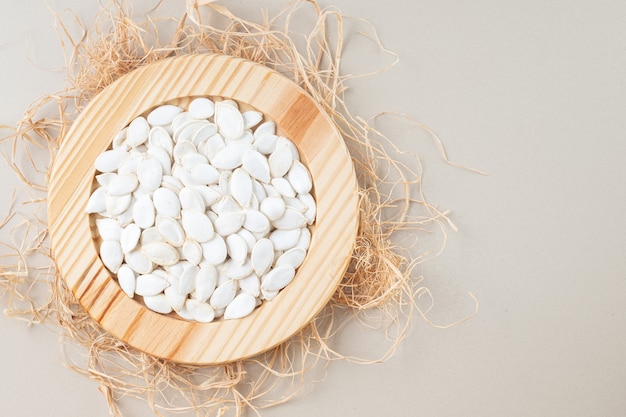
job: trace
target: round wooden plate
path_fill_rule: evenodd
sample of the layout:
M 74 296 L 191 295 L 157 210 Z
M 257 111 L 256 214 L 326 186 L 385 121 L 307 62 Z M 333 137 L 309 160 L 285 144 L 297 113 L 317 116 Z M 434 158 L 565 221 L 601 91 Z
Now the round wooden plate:
M 330 120 L 305 91 L 283 76 L 259 64 L 232 57 L 216 55 L 194 55 L 163 60 L 140 68 L 119 79 L 96 96 L 76 121 L 62 143 L 54 163 L 49 184 L 48 208 L 49 226 L 52 248 L 60 273 L 84 309 L 110 333 L 137 349 L 164 359 L 191 364 L 214 364 L 243 359 L 265 351 L 283 342 L 310 322 L 329 300 L 346 270 L 354 244 L 358 220 L 357 182 L 350 156 L 340 135 Z M 312 176 L 318 209 L 309 251 L 294 280 L 272 302 L 265 302 L 250 315 L 242 319 L 197 323 L 155 313 L 146 308 L 143 303 L 126 296 L 101 261 L 98 255 L 92 221 L 86 211 L 86 205 L 93 186 L 95 158 L 110 146 L 114 135 L 136 117 L 164 102 L 195 96 L 216 96 L 232 99 L 255 108 L 277 124 L 278 133 L 290 138 L 298 147 L 303 162 L 308 166 Z

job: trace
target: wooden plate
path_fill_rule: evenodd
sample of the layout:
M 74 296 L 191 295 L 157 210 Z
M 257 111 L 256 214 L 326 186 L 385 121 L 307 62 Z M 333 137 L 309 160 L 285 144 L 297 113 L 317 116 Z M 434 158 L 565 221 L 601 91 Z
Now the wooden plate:
M 62 143 L 53 167 L 49 184 L 48 213 L 52 248 L 59 271 L 85 310 L 109 332 L 135 348 L 163 359 L 192 364 L 215 364 L 246 358 L 267 350 L 286 340 L 310 322 L 329 300 L 346 270 L 354 244 L 358 220 L 357 184 L 351 159 L 340 135 L 327 116 L 303 90 L 283 76 L 261 65 L 237 58 L 215 55 L 194 55 L 163 60 L 140 68 L 119 79 L 96 96 L 76 121 Z M 292 283 L 271 302 L 266 302 L 244 319 L 199 323 L 186 321 L 177 317 L 160 315 L 149 310 L 142 303 L 125 295 L 99 258 L 91 222 L 86 207 L 95 174 L 94 161 L 99 154 L 110 147 L 114 135 L 136 117 L 162 103 L 193 96 L 216 96 L 230 98 L 255 108 L 277 124 L 279 134 L 289 137 L 297 146 L 312 175 L 318 210 L 308 254 Z

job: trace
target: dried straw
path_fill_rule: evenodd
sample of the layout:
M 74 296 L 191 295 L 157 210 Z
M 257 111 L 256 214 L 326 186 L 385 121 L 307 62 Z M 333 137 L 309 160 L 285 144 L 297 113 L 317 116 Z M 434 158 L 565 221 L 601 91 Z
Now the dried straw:
M 198 416 L 242 415 L 246 408 L 257 415 L 261 409 L 288 401 L 304 389 L 312 378 L 322 378 L 325 365 L 332 359 L 345 359 L 360 363 L 372 363 L 388 359 L 404 336 L 416 311 L 425 318 L 429 308 L 416 309 L 416 300 L 425 297 L 433 301 L 415 267 L 441 251 L 448 227 L 454 228 L 444 213 L 426 202 L 421 189 L 421 167 L 416 156 L 408 163 L 399 162 L 400 151 L 370 122 L 352 116 L 343 97 L 350 79 L 370 74 L 342 75 L 339 68 L 343 50 L 345 17 L 333 8 L 321 9 L 313 0 L 294 3 L 270 19 L 266 14 L 259 22 L 244 20 L 222 5 L 205 1 L 187 1 L 186 11 L 180 19 L 161 19 L 149 17 L 137 22 L 124 4 L 116 1 L 103 8 L 91 30 L 82 27 L 77 37 L 60 18 L 57 22 L 61 41 L 67 51 L 66 62 L 70 82 L 66 91 L 44 96 L 30 106 L 15 130 L 0 141 L 8 163 L 25 184 L 29 195 L 21 199 L 20 210 L 30 209 L 27 214 L 16 214 L 13 199 L 1 227 L 11 227 L 12 243 L 2 243 L 0 293 L 7 304 L 5 314 L 35 323 L 52 323 L 60 329 L 66 350 L 77 350 L 79 354 L 67 353 L 68 366 L 98 383 L 114 416 L 122 415 L 117 404 L 124 396 L 145 399 L 154 413 L 185 413 Z M 106 86 L 131 70 L 167 57 L 205 52 L 233 55 L 259 62 L 284 74 L 305 89 L 330 116 L 342 134 L 352 154 L 360 189 L 360 225 L 355 249 L 347 273 L 329 304 L 306 328 L 283 344 L 254 358 L 218 366 L 205 367 L 182 365 L 154 358 L 136 350 L 108 334 L 82 310 L 55 269 L 48 244 L 45 214 L 45 200 L 48 171 L 56 152 L 74 118 L 86 104 Z M 384 331 L 389 342 L 385 351 L 373 358 L 363 358 L 335 351 L 332 338 L 345 326 L 355 322 Z M 356 18 L 366 37 L 394 62 L 398 57 L 383 48 L 372 26 Z M 440 235 L 440 246 L 428 248 L 421 241 L 421 235 Z M 298 19 L 312 22 L 309 30 L 299 34 L 292 23 Z

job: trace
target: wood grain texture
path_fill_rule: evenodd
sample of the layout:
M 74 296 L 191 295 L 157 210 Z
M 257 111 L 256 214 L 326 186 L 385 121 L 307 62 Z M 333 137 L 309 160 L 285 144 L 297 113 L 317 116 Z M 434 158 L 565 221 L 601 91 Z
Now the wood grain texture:
M 137 349 L 164 359 L 191 364 L 215 364 L 246 358 L 267 350 L 283 342 L 311 321 L 329 300 L 346 270 L 353 249 L 358 223 L 358 202 L 356 178 L 350 156 L 340 135 L 330 120 L 304 91 L 288 79 L 261 65 L 237 58 L 215 55 L 194 55 L 163 60 L 138 69 L 121 78 L 97 95 L 74 124 L 61 146 L 53 167 L 49 187 L 48 212 L 52 247 L 59 271 L 85 310 L 109 332 Z M 85 212 L 95 173 L 94 161 L 100 153 L 110 147 L 113 136 L 134 118 L 163 103 L 192 96 L 216 96 L 234 99 L 257 109 L 277 124 L 279 134 L 289 137 L 298 147 L 303 161 L 309 168 L 313 179 L 318 211 L 308 255 L 292 283 L 271 302 L 266 302 L 244 319 L 206 323 L 189 322 L 173 316 L 164 316 L 148 310 L 141 302 L 127 297 L 99 259 L 90 216 Z

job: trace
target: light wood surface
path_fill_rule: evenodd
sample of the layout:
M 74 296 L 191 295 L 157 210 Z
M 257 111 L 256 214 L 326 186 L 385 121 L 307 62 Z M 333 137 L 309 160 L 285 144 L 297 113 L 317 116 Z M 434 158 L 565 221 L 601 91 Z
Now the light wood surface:
M 211 55 L 198 55 L 168 59 L 140 68 L 115 82 L 94 98 L 75 123 L 62 144 L 54 164 L 50 180 L 48 209 L 51 243 L 60 273 L 86 311 L 109 332 L 134 347 L 158 357 L 178 362 L 198 364 L 220 363 L 253 356 L 286 340 L 309 322 L 329 300 L 347 267 L 357 229 L 358 206 L 354 168 L 342 138 L 328 118 L 305 92 L 288 79 L 258 64 L 230 57 Z M 303 162 L 308 165 L 313 178 L 318 210 L 309 251 L 293 282 L 272 301 L 265 303 L 244 319 L 201 324 L 151 312 L 141 302 L 126 297 L 98 257 L 93 224 L 85 210 L 95 174 L 94 163 L 96 157 L 110 146 L 113 136 L 135 117 L 164 102 L 194 96 L 215 96 L 231 98 L 257 109 L 277 124 L 279 133 L 288 137 L 298 146 Z

